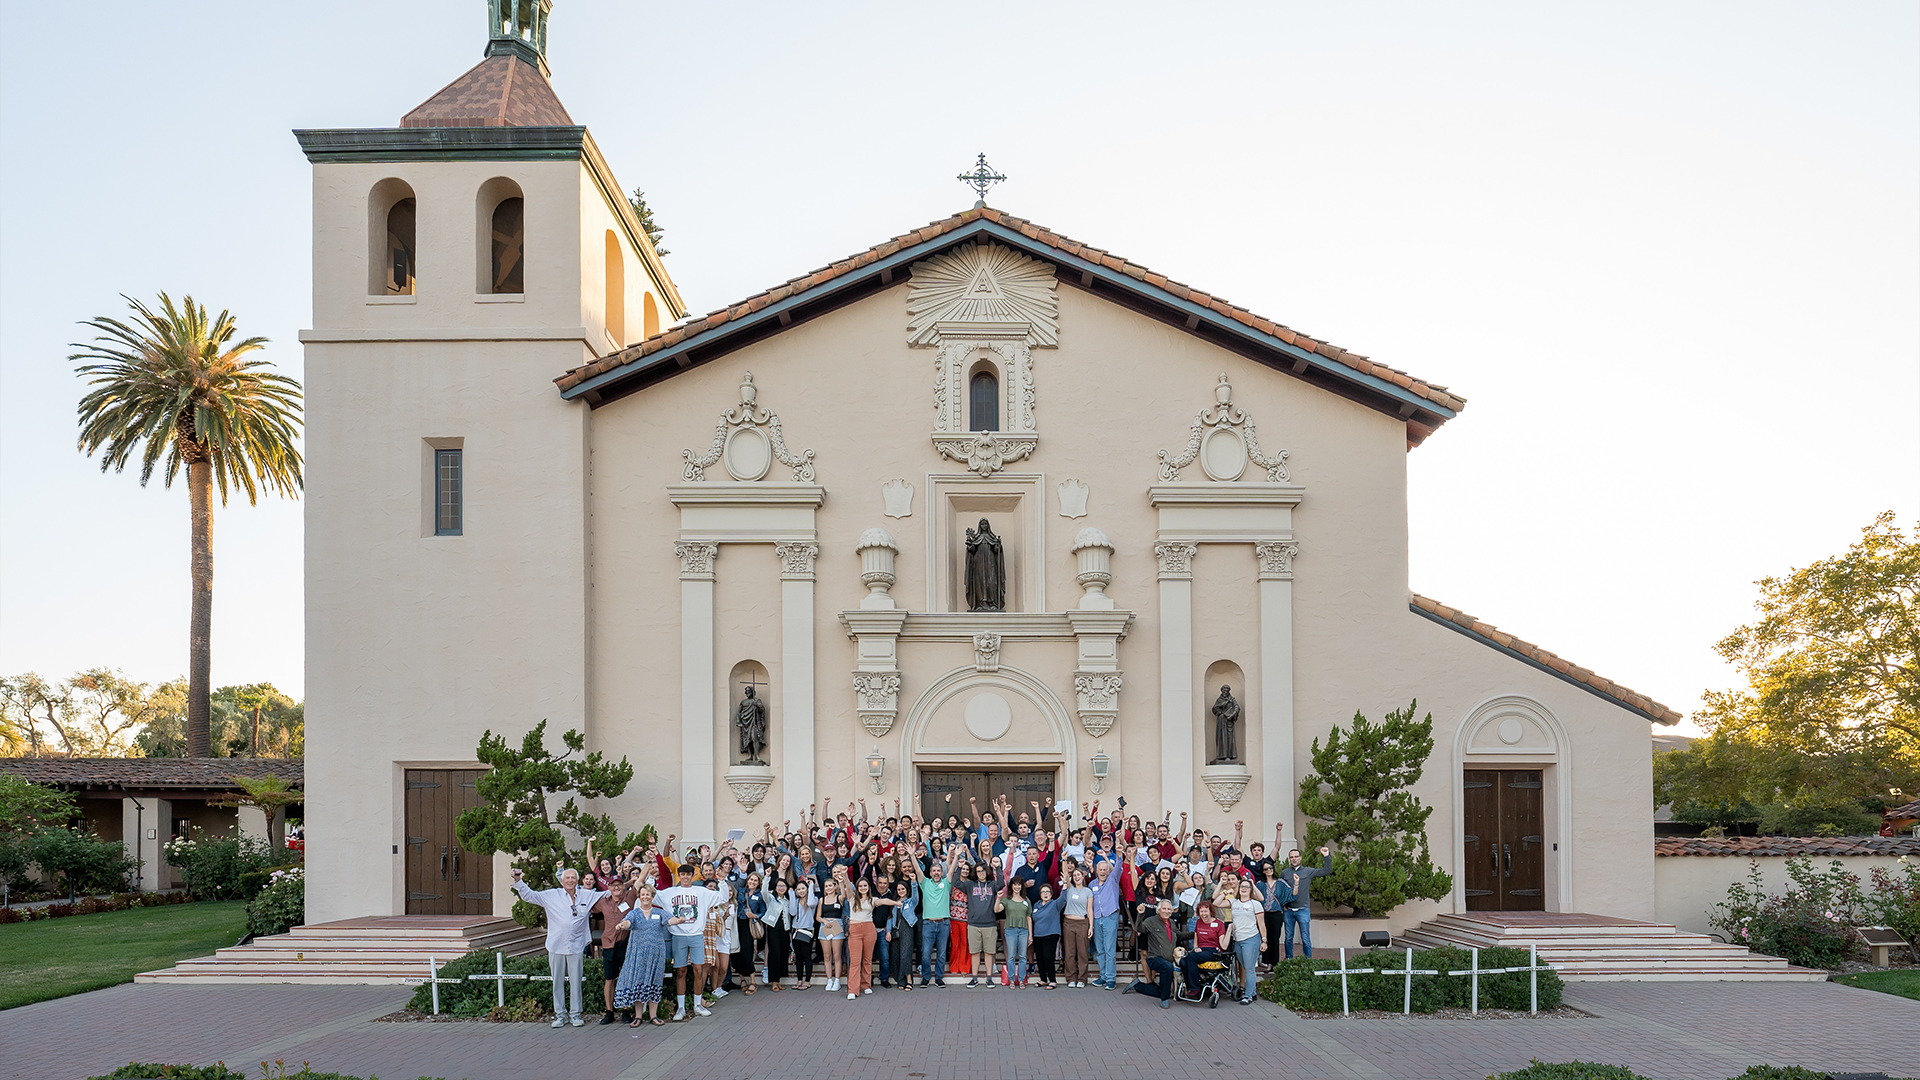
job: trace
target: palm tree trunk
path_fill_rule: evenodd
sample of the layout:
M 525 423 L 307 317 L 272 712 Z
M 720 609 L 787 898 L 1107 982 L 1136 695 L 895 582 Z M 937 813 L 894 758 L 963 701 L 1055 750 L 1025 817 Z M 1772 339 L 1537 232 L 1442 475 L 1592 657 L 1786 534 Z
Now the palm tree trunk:
M 211 544 L 211 462 L 190 460 L 187 465 L 191 526 L 191 600 L 189 686 L 186 723 L 187 751 L 189 757 L 213 757 L 210 742 L 210 645 L 213 566 Z

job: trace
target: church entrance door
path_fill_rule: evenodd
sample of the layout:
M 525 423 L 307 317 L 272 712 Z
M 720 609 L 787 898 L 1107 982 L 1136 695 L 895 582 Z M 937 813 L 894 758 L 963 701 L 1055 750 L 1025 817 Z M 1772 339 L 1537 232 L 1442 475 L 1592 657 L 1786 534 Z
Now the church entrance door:
M 1464 844 L 1464 891 L 1468 911 L 1544 911 L 1545 852 L 1542 803 L 1542 773 L 1537 770 L 1463 770 Z
M 1056 773 L 1052 771 L 929 771 L 924 768 L 921 772 L 921 812 L 924 817 L 974 816 L 974 807 L 969 805 L 969 799 L 977 800 L 978 812 L 985 813 L 994 798 L 1003 798 L 1012 803 L 1016 822 L 1020 812 L 1032 813 L 1030 803 L 1037 802 L 1050 811 L 1054 796 Z
M 463 851 L 455 831 L 455 822 L 462 810 L 482 804 L 476 788 L 480 770 L 406 770 L 405 816 L 407 835 L 406 878 L 406 914 L 465 914 L 484 915 L 492 913 L 491 857 L 474 855 Z

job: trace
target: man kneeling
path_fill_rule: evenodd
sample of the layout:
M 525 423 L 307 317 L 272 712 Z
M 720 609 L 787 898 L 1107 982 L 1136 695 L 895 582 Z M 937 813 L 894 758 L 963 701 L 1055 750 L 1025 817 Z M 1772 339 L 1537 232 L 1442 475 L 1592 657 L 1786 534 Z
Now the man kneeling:
M 1171 1007 L 1174 982 L 1179 970 L 1176 964 L 1176 951 L 1181 941 L 1191 939 L 1191 934 L 1179 929 L 1173 918 L 1173 903 L 1163 898 L 1152 913 L 1142 915 L 1134 926 L 1135 942 L 1155 981 L 1138 980 L 1129 986 L 1125 993 L 1155 994 L 1162 1008 Z

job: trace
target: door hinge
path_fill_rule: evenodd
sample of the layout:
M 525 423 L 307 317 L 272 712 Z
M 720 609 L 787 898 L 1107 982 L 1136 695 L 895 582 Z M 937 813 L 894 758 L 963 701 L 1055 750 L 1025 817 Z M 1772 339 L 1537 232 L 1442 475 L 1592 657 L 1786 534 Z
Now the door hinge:
M 417 892 L 409 891 L 408 896 L 408 900 L 437 900 L 443 898 L 443 894 Z

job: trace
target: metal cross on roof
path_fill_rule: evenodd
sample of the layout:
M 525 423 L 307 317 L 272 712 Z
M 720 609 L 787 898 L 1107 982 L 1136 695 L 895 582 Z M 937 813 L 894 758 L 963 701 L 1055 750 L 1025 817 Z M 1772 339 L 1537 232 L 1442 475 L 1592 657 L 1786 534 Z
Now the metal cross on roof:
M 958 174 L 956 178 L 966 184 L 976 192 L 977 198 L 975 207 L 985 207 L 984 197 L 987 191 L 994 185 L 1007 179 L 1005 175 L 993 170 L 983 152 L 978 155 L 975 169 L 970 172 Z

